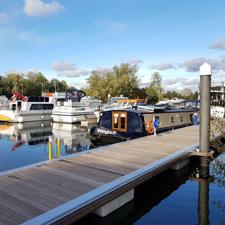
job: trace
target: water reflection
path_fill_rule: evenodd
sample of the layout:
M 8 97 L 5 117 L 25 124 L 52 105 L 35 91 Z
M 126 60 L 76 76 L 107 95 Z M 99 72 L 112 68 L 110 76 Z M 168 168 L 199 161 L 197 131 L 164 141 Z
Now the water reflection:
M 63 144 L 65 148 L 65 152 L 68 154 L 72 154 L 74 153 L 83 151 L 88 150 L 93 147 L 92 146 L 90 140 L 86 137 L 87 128 L 81 127 L 80 125 L 72 124 L 60 124 L 54 123 L 52 128 L 53 136 L 53 140 L 57 145 L 58 146 Z
M 219 224 L 225 224 L 225 185 L 224 181 L 225 167 L 225 154 L 224 154 L 210 163 L 210 167 L 203 167 L 195 166 L 192 168 L 186 168 L 178 172 L 168 171 L 161 175 L 154 178 L 148 182 L 142 185 L 135 190 L 135 199 L 110 215 L 104 218 L 92 215 L 90 215 L 74 224 L 75 225 L 82 225 L 87 224 L 91 220 L 94 225 L 112 225 L 133 224 L 137 225 L 152 224 L 162 225 L 167 224 L 171 224 L 175 225 L 182 224 L 194 224 L 198 225 Z
M 27 165 L 34 163 L 57 158 L 67 155 L 87 150 L 93 148 L 90 141 L 86 136 L 87 128 L 83 128 L 78 125 L 66 124 L 59 124 L 47 122 L 28 122 L 30 123 L 16 124 L 0 124 L 0 171 L 3 171 Z
M 9 140 L 12 145 L 11 148 L 12 151 L 15 151 L 25 144 L 30 145 L 34 145 L 43 143 L 47 143 L 52 135 L 52 131 L 51 124 L 50 122 L 41 123 L 37 122 L 33 123 L 16 124 L 0 124 L 0 139 L 4 139 Z

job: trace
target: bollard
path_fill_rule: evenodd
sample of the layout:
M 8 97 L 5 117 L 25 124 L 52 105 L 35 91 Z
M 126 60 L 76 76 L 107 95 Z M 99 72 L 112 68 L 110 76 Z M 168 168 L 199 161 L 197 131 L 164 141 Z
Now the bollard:
M 52 160 L 53 156 L 52 151 L 52 141 L 49 140 L 48 146 L 49 160 Z
M 156 133 L 155 121 L 155 117 L 153 115 L 152 123 L 153 121 L 153 126 L 154 134 L 153 132 L 154 136 L 158 135 Z
M 200 66 L 200 152 L 207 153 L 209 152 L 210 132 L 210 100 L 211 78 L 212 70 L 210 65 L 206 63 L 204 63 L 204 64 Z M 206 166 L 209 164 L 207 163 L 208 159 L 206 158 L 203 160 L 201 160 L 201 166 Z
M 57 157 L 60 158 L 61 152 L 61 146 L 60 139 L 57 139 Z

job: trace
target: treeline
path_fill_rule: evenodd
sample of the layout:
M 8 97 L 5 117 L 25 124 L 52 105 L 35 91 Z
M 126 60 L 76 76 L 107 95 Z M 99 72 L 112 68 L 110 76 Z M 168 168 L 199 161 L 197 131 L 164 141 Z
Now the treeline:
M 113 97 L 122 95 L 131 98 L 142 98 L 147 99 L 149 103 L 155 103 L 163 99 L 181 98 L 184 99 L 198 99 L 198 92 L 193 92 L 189 89 L 185 89 L 180 93 L 173 91 L 165 91 L 162 86 L 162 79 L 160 73 L 153 73 L 149 80 L 149 85 L 143 88 L 140 87 L 140 81 L 137 76 L 138 68 L 136 65 L 126 64 L 121 64 L 110 69 L 104 70 L 95 70 L 91 72 L 91 74 L 87 80 L 87 87 L 82 91 L 85 91 L 87 95 L 95 97 L 102 100 L 106 102 L 109 97 Z M 40 72 L 28 72 L 27 74 L 23 74 L 11 73 L 4 76 L 0 76 L 0 95 L 6 95 L 9 99 L 13 90 L 21 93 L 26 96 L 35 95 L 41 95 L 42 92 L 64 92 L 68 87 L 68 86 L 65 80 L 60 81 L 57 79 L 51 79 L 50 81 Z
M 49 81 L 42 73 L 38 72 L 28 72 L 27 74 L 23 74 L 11 73 L 4 76 L 0 76 L 0 95 L 4 95 L 8 97 L 8 98 L 12 96 L 12 91 L 16 91 L 26 96 L 37 95 L 35 96 L 41 95 L 42 92 L 54 92 L 55 90 L 59 92 L 61 91 L 65 91 L 66 90 L 68 86 L 65 80 L 60 81 L 57 79 L 52 79 Z
M 107 101 L 109 96 L 118 96 L 122 95 L 131 98 L 143 98 L 147 99 L 149 103 L 155 103 L 163 99 L 181 98 L 184 99 L 198 99 L 198 92 L 194 92 L 190 89 L 185 89 L 180 93 L 173 91 L 165 91 L 162 86 L 162 80 L 161 75 L 157 72 L 152 74 L 147 87 L 140 88 L 140 81 L 138 78 L 137 73 L 138 69 L 136 65 L 124 64 L 119 65 L 121 66 L 115 66 L 109 70 L 97 70 L 93 71 L 87 81 L 88 86 L 84 91 L 89 95 L 104 100 L 102 101 Z

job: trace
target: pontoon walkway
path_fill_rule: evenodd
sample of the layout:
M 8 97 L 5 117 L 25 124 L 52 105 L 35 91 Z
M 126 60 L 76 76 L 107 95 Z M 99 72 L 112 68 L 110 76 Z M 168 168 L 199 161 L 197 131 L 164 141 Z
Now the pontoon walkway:
M 6 172 L 0 173 L 0 224 L 44 224 L 59 223 L 64 224 L 73 222 L 87 214 L 94 211 L 101 206 L 134 188 L 141 183 L 156 175 L 170 167 L 180 160 L 189 157 L 190 152 L 199 145 L 199 128 L 191 126 L 160 134 L 159 136 L 150 136 L 96 149 L 76 155 L 66 157 L 61 160 L 49 161 L 18 169 Z

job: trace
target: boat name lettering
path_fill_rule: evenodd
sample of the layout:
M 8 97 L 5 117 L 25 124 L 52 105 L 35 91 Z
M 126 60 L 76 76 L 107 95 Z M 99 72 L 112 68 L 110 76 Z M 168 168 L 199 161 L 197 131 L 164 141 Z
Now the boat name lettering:
M 105 134 L 116 134 L 116 131 L 113 131 L 101 129 L 97 128 L 97 132 Z

